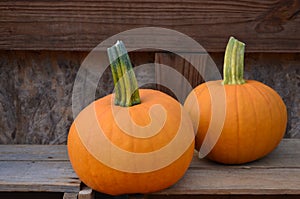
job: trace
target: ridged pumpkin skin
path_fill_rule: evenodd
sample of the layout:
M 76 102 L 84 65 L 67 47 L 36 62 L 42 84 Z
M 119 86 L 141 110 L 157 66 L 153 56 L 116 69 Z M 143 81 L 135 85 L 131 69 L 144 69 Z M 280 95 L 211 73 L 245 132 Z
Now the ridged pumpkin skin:
M 224 85 L 226 98 L 226 111 L 224 125 L 220 137 L 210 153 L 208 154 L 207 158 L 221 163 L 230 164 L 240 164 L 256 160 L 268 154 L 277 146 L 284 135 L 287 122 L 287 114 L 286 107 L 280 96 L 274 90 L 262 83 L 252 80 L 248 80 L 245 84 L 239 85 Z M 210 123 L 212 111 L 210 93 L 206 82 L 196 87 L 187 98 L 184 106 L 191 116 L 194 123 L 199 125 L 196 137 L 196 149 L 199 150 L 202 144 Z M 223 86 L 221 81 L 214 81 L 209 83 L 210 90 L 215 90 L 214 87 L 219 87 Z M 198 102 L 200 112 L 194 107 Z M 196 121 L 195 115 L 200 115 L 200 120 Z
M 157 104 L 163 105 L 166 116 L 166 120 L 163 127 L 158 133 L 153 136 L 145 138 L 139 138 L 129 135 L 119 128 L 114 119 L 116 115 L 113 114 L 112 108 L 117 108 L 116 114 L 125 107 L 118 107 L 113 105 L 112 100 L 112 95 L 109 95 L 94 102 L 83 110 L 75 120 L 70 129 L 68 137 L 68 152 L 71 163 L 75 171 L 81 180 L 90 187 L 97 191 L 113 195 L 129 193 L 148 193 L 164 189 L 174 184 L 183 176 L 189 165 L 192 159 L 194 150 L 194 133 L 191 120 L 180 104 L 175 100 L 169 96 L 161 92 L 149 89 L 140 89 L 141 104 L 133 106 L 128 108 L 131 118 L 138 125 L 145 126 L 152 122 L 149 113 L 150 109 Z M 125 152 L 127 151 L 132 153 L 143 154 L 161 150 L 167 145 L 174 140 L 178 132 L 184 130 L 187 136 L 179 139 L 191 139 L 190 143 L 181 154 L 181 155 L 170 164 L 156 170 L 148 172 L 127 172 L 116 169 L 100 161 L 96 154 L 104 150 L 109 152 L 110 148 L 104 148 L 98 135 L 102 132 L 113 145 L 118 147 Z M 89 124 L 81 129 L 85 132 L 79 132 L 76 125 L 89 122 L 90 118 L 85 112 L 94 107 L 98 124 L 104 131 L 93 131 L 94 127 L 89 128 Z M 161 157 L 149 157 L 153 159 L 149 161 L 155 165 L 162 160 Z M 156 116 L 160 119 L 159 112 L 153 114 L 153 120 Z M 129 159 L 123 162 L 125 168 L 128 161 L 134 161 Z M 128 126 L 134 131 L 134 127 L 129 122 Z M 165 157 L 171 155 L 172 151 L 170 154 L 161 154 Z M 123 157 L 110 157 L 113 159 L 118 159 Z M 81 116 L 81 114 L 86 114 L 86 116 Z M 142 165 L 136 165 L 137 168 Z M 175 153 L 176 147 L 173 148 Z

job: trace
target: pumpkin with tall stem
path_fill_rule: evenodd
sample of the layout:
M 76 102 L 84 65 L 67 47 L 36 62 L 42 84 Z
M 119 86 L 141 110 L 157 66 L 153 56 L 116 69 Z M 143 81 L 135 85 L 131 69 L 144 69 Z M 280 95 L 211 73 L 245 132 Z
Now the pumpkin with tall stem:
M 244 80 L 243 76 L 244 70 L 244 54 L 245 44 L 231 37 L 226 48 L 224 60 L 224 65 L 223 80 L 206 82 L 198 86 L 190 93 L 185 102 L 184 107 L 189 113 L 197 130 L 196 141 L 196 149 L 200 150 L 205 140 L 207 146 L 211 145 L 211 151 L 208 153 L 207 158 L 221 163 L 230 164 L 238 164 L 253 161 L 262 157 L 268 154 L 277 146 L 284 135 L 287 123 L 287 112 L 286 107 L 282 99 L 273 89 L 262 83 L 254 80 Z M 212 100 L 212 96 L 218 96 L 218 93 L 213 93 L 222 87 L 225 91 L 224 99 L 218 99 L 220 103 L 224 104 L 226 110 L 224 120 L 217 121 L 219 125 L 223 126 L 220 132 L 214 131 L 209 132 L 214 139 L 205 139 L 211 122 L 215 115 L 212 115 Z
M 87 185 L 97 191 L 113 195 L 132 193 L 148 193 L 164 189 L 172 185 L 182 177 L 187 169 L 192 159 L 194 151 L 194 132 L 191 120 L 187 113 L 179 103 L 171 97 L 159 91 L 148 89 L 139 89 L 135 75 L 127 52 L 123 42 L 119 41 L 108 50 L 108 54 L 110 62 L 112 74 L 115 86 L 115 94 L 111 94 L 95 101 L 81 111 L 74 121 L 69 131 L 68 140 L 68 151 L 71 163 L 75 171 L 81 180 Z

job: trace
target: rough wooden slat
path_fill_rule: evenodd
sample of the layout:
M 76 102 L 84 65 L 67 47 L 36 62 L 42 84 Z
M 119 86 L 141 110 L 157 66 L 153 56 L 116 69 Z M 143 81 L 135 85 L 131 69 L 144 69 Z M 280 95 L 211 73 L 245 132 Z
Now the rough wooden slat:
M 273 195 L 280 194 L 300 194 L 300 168 L 296 169 L 292 169 L 253 169 L 249 170 L 245 169 L 220 169 L 216 170 L 209 169 L 189 170 L 183 178 L 177 184 L 170 188 L 160 192 L 160 194 L 178 195 L 193 194 L 218 194 L 222 195 L 229 194 L 252 194 L 256 195 L 265 194 L 269 194 Z
M 94 191 L 90 188 L 85 186 L 84 185 L 78 194 L 78 199 L 94 199 L 95 197 L 95 191 Z
M 191 89 L 200 84 L 204 82 L 204 77 L 207 67 L 210 67 L 208 63 L 210 60 L 208 54 L 198 53 L 183 53 L 179 54 L 167 53 L 155 53 L 155 63 L 161 64 L 155 68 L 156 82 L 158 82 L 157 89 L 162 91 L 176 98 L 183 104 L 187 96 L 191 91 Z M 174 68 L 179 76 L 179 77 L 175 76 L 176 72 L 172 72 Z M 175 77 L 176 81 L 173 81 Z M 184 83 L 187 82 L 188 84 Z
M 0 145 L 0 192 L 63 192 L 65 198 L 77 198 L 77 195 L 80 190 L 80 182 L 71 165 L 68 158 L 66 145 Z
M 246 195 L 229 195 L 231 194 L 225 195 L 210 195 L 204 194 L 206 195 L 148 195 L 144 198 L 151 199 L 299 199 L 299 195 L 250 195 L 252 194 Z
M 296 139 L 284 139 L 276 150 L 275 150 L 268 156 L 258 161 L 246 164 L 233 166 L 219 164 L 206 160 L 200 160 L 194 157 L 193 162 L 183 178 L 180 181 L 170 188 L 157 193 L 152 194 L 153 196 L 158 195 L 162 196 L 169 195 L 232 195 L 246 194 L 253 195 L 283 195 L 287 194 L 292 195 L 300 195 L 300 140 Z
M 248 43 L 247 51 L 256 52 L 260 51 L 269 52 L 300 52 L 299 40 L 300 36 L 299 24 L 300 20 L 299 14 L 300 4 L 298 0 L 270 0 L 262 1 L 258 0 L 252 1 L 241 0 L 235 1 L 217 1 L 201 0 L 181 1 L 171 0 L 155 1 L 127 0 L 103 1 L 76 0 L 70 1 L 39 1 L 33 0 L 19 1 L 9 0 L 0 2 L 0 49 L 53 50 L 90 50 L 102 41 L 115 34 L 133 28 L 151 26 L 170 28 L 187 34 L 203 45 L 209 51 L 224 51 L 225 45 L 229 36 L 234 35 Z M 144 35 L 136 35 L 136 37 L 144 37 Z M 142 44 L 137 42 L 137 46 Z M 167 39 L 166 35 L 162 37 Z
M 0 161 L 0 191 L 28 191 L 51 192 L 79 192 L 80 188 L 80 181 L 74 172 L 69 162 L 67 161 Z
M 53 192 L 0 192 L 0 198 L 3 199 L 62 199 L 63 197 L 63 193 Z
M 153 197 L 178 196 L 182 197 L 195 196 L 211 196 L 211 198 L 227 195 L 237 196 L 242 195 L 254 195 L 258 197 L 265 195 L 296 196 L 300 195 L 300 139 L 284 139 L 277 148 L 268 156 L 258 161 L 247 164 L 235 166 L 231 166 L 218 164 L 204 160 L 199 160 L 195 157 L 190 167 L 184 177 L 172 187 L 157 193 L 149 194 L 149 198 Z M 80 183 L 69 162 L 65 160 L 58 159 L 55 161 L 49 160 L 46 154 L 43 160 L 42 156 L 37 156 L 36 162 L 29 157 L 30 161 L 25 158 L 21 161 L 7 157 L 7 160 L 0 159 L 0 192 L 14 191 L 61 192 L 65 192 L 65 198 L 74 198 L 80 190 Z M 66 146 L 43 146 L 43 151 L 40 146 L 4 145 L 0 145 L 0 157 L 8 152 L 14 150 L 29 156 L 37 154 L 35 150 L 40 150 L 42 155 L 56 148 L 60 148 L 59 150 L 66 152 Z M 88 189 L 88 197 L 92 194 L 91 189 Z
M 78 197 L 78 193 L 65 193 L 64 192 L 63 199 L 77 199 Z
M 41 161 L 39 160 L 48 161 L 60 161 L 64 160 L 67 161 L 69 160 L 66 147 L 65 145 L 46 145 L 48 146 L 42 145 L 0 145 L 0 161 L 9 161 L 13 160 L 18 161 Z
M 211 170 L 220 169 L 256 169 L 285 168 L 292 168 L 290 169 L 296 168 L 300 169 L 300 139 L 283 139 L 276 149 L 268 155 L 261 159 L 253 162 L 240 165 L 233 165 L 229 166 L 229 165 L 225 166 L 220 164 L 217 164 L 211 161 L 204 159 L 198 159 L 196 152 L 189 169 L 213 169 Z

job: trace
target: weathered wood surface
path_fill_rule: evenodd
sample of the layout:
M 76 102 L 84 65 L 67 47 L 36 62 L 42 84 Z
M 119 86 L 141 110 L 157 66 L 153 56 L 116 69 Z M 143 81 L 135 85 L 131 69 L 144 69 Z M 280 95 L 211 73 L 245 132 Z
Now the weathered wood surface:
M 192 163 L 186 174 L 178 183 L 171 187 L 158 193 L 152 194 L 153 196 L 160 195 L 202 195 L 200 194 L 209 195 L 283 195 L 287 194 L 300 196 L 300 140 L 296 139 L 285 139 L 280 144 L 271 154 L 260 160 L 247 164 L 232 166 L 217 164 L 206 160 L 194 158 Z
M 199 196 L 200 195 L 152 195 L 145 197 L 148 199 L 299 199 L 299 195 L 250 195 L 252 194 L 246 195 L 229 195 L 231 194 L 225 195 L 205 195 L 207 194 Z M 96 199 L 101 199 L 104 197 L 100 197 Z M 125 196 L 124 199 L 126 199 Z
M 124 198 L 140 199 L 144 198 L 151 199 L 178 199 L 189 198 L 196 199 L 200 198 L 211 199 L 290 199 L 298 199 L 300 196 L 300 140 L 290 139 L 284 139 L 276 149 L 269 155 L 257 161 L 251 163 L 240 165 L 227 165 L 217 164 L 211 161 L 197 158 L 196 153 L 189 168 L 185 176 L 180 181 L 170 188 L 157 193 L 142 195 L 130 195 L 119 198 Z M 96 192 L 96 198 L 113 198 Z
M 62 199 L 63 197 L 63 193 L 57 192 L 0 192 L 0 198 L 3 199 Z M 77 199 L 77 197 L 72 197 L 74 198 L 68 198 L 71 199 Z
M 208 169 L 211 167 L 214 169 L 218 168 L 223 169 L 228 169 L 226 168 L 233 169 L 269 169 L 292 168 L 290 169 L 296 168 L 300 168 L 300 139 L 284 139 L 274 151 L 268 155 L 261 159 L 251 163 L 241 164 L 243 165 L 237 165 L 225 166 L 221 164 L 215 164 L 214 162 L 204 159 L 194 158 L 190 166 L 191 169 Z
M 224 195 L 231 195 L 232 197 L 248 195 L 257 196 L 272 195 L 268 198 L 278 198 L 278 195 L 285 197 L 288 195 L 295 198 L 300 196 L 300 139 L 284 139 L 276 149 L 269 155 L 257 161 L 241 165 L 222 165 L 203 159 L 198 159 L 196 153 L 189 169 L 183 178 L 173 186 L 160 192 L 149 194 L 141 197 L 151 198 L 156 197 L 158 198 L 167 196 L 176 198 L 177 197 L 202 196 L 226 198 Z M 65 198 L 74 197 L 79 191 L 79 181 L 73 171 L 70 164 L 67 160 L 66 146 L 46 145 L 48 146 L 30 145 L 0 145 L 0 192 L 15 191 L 34 191 L 41 192 L 46 191 L 65 192 Z M 93 197 L 94 193 L 90 189 L 86 189 L 85 197 Z M 30 154 L 35 158 L 25 158 Z M 131 195 L 133 198 L 142 196 Z M 36 155 L 38 150 L 41 155 Z M 20 158 L 23 152 L 24 158 Z M 50 154 L 46 152 L 52 151 Z M 36 161 L 32 160 L 36 158 Z
M 94 199 L 95 197 L 95 191 L 88 187 L 84 186 L 81 190 L 78 195 L 78 199 Z
M 63 199 L 77 199 L 78 197 L 78 193 L 71 193 L 67 192 L 63 194 Z
M 0 145 L 0 161 L 53 161 L 63 161 L 67 162 L 69 159 L 67 153 L 66 146 L 64 145 L 54 145 L 50 146 L 40 145 Z
M 223 52 L 229 35 L 233 35 L 246 42 L 248 52 L 300 52 L 300 18 L 299 14 L 300 6 L 299 0 L 269 0 L 263 1 L 257 0 L 251 1 L 245 0 L 231 1 L 233 0 L 219 1 L 200 0 L 182 1 L 170 0 L 156 1 L 126 0 L 106 1 L 102 0 L 96 1 L 82 0 L 64 1 L 56 0 L 52 1 L 30 0 L 20 1 L 9 0 L 0 2 L 0 49 L 17 50 L 90 50 L 107 38 L 123 31 L 134 28 L 154 26 L 167 28 L 182 32 L 193 38 L 211 52 Z M 150 35 L 146 30 L 142 35 L 134 35 L 138 40 L 131 40 L 133 45 L 137 47 L 144 47 L 146 42 L 150 44 L 154 41 L 135 42 Z M 156 36 L 164 39 L 170 39 L 168 34 Z M 181 46 L 175 39 L 174 44 Z
M 183 104 L 187 96 L 191 91 L 195 87 L 200 84 L 204 82 L 205 71 L 209 68 L 208 60 L 210 60 L 208 54 L 196 53 L 190 53 L 180 54 L 176 55 L 172 53 L 155 53 L 155 63 L 161 64 L 155 67 L 155 74 L 156 82 L 158 83 L 157 88 L 159 90 L 169 94 L 176 98 Z M 215 69 L 219 72 L 217 68 Z M 177 78 L 176 73 L 178 76 Z
M 84 52 L 40 51 L 0 51 L 0 144 L 65 144 L 69 128 L 73 120 L 72 109 L 72 93 L 74 81 L 81 64 L 88 53 Z M 286 134 L 286 138 L 300 138 L 300 92 L 296 92 L 300 90 L 300 53 L 289 54 L 273 53 L 248 53 L 245 58 L 245 75 L 247 79 L 255 79 L 262 82 L 276 90 L 283 99 L 287 106 L 288 114 L 288 124 Z M 188 63 L 169 53 L 146 53 L 136 52 L 130 54 L 133 64 L 137 67 L 143 64 L 150 63 L 161 63 L 172 67 L 175 69 L 183 69 L 193 76 L 189 79 L 192 86 L 196 85 L 200 77 L 196 74 L 188 72 L 194 72 Z M 113 88 L 113 83 L 109 67 L 100 80 L 95 97 L 96 99 L 112 92 Z M 155 76 L 163 78 L 169 74 L 157 74 L 160 72 L 150 68 L 146 69 L 142 68 L 136 74 L 140 84 L 148 82 L 155 81 Z M 209 53 L 222 73 L 223 58 L 224 53 Z M 183 63 L 185 67 L 181 67 Z
M 72 94 L 74 82 L 79 68 L 88 53 L 84 52 L 41 51 L 0 51 L 0 144 L 65 144 L 69 127 L 73 121 L 72 104 Z M 95 99 L 102 97 L 109 94 L 113 91 L 113 81 L 109 67 L 102 76 L 98 84 L 98 88 L 95 94 Z M 154 61 L 154 53 L 131 53 L 131 58 L 135 66 Z M 136 73 L 139 83 L 147 82 L 154 79 L 154 69 L 148 68 L 148 70 L 140 70 Z
M 0 145 L 0 192 L 33 192 L 31 191 L 40 192 L 63 192 L 78 193 L 80 190 L 80 181 L 70 165 L 67 154 L 66 146 L 48 145 L 50 146 L 30 145 Z

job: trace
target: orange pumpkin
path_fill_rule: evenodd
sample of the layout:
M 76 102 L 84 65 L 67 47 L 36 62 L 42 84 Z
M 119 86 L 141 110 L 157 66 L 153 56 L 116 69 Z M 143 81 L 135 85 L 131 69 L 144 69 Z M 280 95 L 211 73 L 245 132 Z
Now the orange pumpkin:
M 192 118 L 195 127 L 197 125 L 196 145 L 196 149 L 200 150 L 205 141 L 206 146 L 212 145 L 211 150 L 208 154 L 207 158 L 221 163 L 230 164 L 238 164 L 253 161 L 266 155 L 272 151 L 279 143 L 284 135 L 287 122 L 287 113 L 285 104 L 279 95 L 272 89 L 264 84 L 257 81 L 243 79 L 244 55 L 245 44 L 231 37 L 228 43 L 225 54 L 224 63 L 224 81 L 212 81 L 204 83 L 198 86 L 190 93 L 185 102 L 184 106 Z M 212 117 L 219 117 L 217 116 L 212 116 L 212 100 L 219 101 L 218 105 L 223 104 L 226 109 L 224 116 L 225 120 L 219 119 L 216 124 L 223 126 L 219 132 L 215 131 L 210 131 L 212 139 L 205 139 L 207 134 Z M 222 100 L 222 88 L 225 93 Z M 221 99 L 213 99 L 219 96 Z
M 149 89 L 137 89 L 137 84 L 127 52 L 122 42 L 117 42 L 117 44 L 108 49 L 115 86 L 115 95 L 112 94 L 95 101 L 81 111 L 74 121 L 70 129 L 68 137 L 68 152 L 71 163 L 75 171 L 81 180 L 90 187 L 97 191 L 113 195 L 129 193 L 148 193 L 164 189 L 172 185 L 180 179 L 184 174 L 191 162 L 194 150 L 194 132 L 191 120 L 181 105 L 175 100 L 169 96 L 161 92 Z

